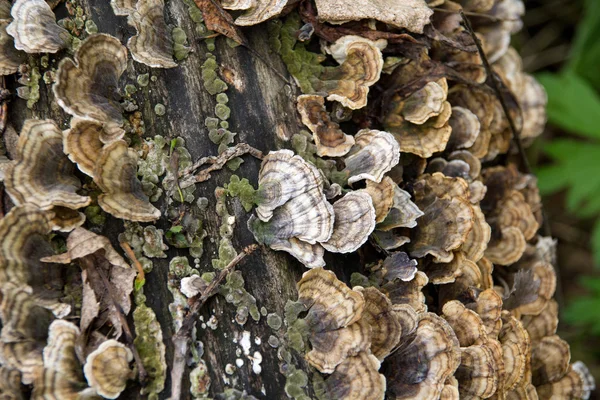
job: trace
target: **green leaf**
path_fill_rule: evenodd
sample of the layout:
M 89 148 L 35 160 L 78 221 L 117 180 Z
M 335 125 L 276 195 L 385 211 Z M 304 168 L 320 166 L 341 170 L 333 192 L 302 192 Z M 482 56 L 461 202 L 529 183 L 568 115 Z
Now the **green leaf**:
M 182 231 L 183 230 L 183 226 L 179 225 L 175 225 L 177 226 L 173 226 L 168 230 L 173 233 L 178 233 Z
M 582 78 L 572 73 L 564 73 L 559 75 L 546 73 L 538 75 L 537 78 L 545 88 L 548 95 L 548 105 L 547 109 L 549 122 L 570 132 L 591 138 L 600 138 L 600 98 L 589 84 Z
M 595 89 L 600 90 L 600 74 L 597 73 L 597 67 L 600 62 L 600 41 L 597 40 L 600 35 L 600 2 L 597 0 L 586 0 L 582 21 L 577 26 L 577 30 L 571 51 L 570 60 L 567 66 L 567 69 L 577 74 L 589 82 Z
M 592 232 L 591 245 L 593 253 L 594 260 L 596 266 L 600 266 L 600 220 L 597 220 L 595 224 Z M 600 292 L 599 294 L 599 299 L 600 297 Z

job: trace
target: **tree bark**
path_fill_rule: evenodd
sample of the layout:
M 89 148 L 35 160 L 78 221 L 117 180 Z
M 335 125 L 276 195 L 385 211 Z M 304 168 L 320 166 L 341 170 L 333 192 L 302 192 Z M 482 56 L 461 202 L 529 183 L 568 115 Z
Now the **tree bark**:
M 230 130 L 237 133 L 236 142 L 245 142 L 265 153 L 290 146 L 286 141 L 302 127 L 295 108 L 295 99 L 299 91 L 282 80 L 271 68 L 289 76 L 279 56 L 269 48 L 267 31 L 263 23 L 261 27 L 244 29 L 250 47 L 262 56 L 262 61 L 244 46 L 230 47 L 224 37 L 217 37 L 215 54 L 221 73 L 227 70 L 228 95 L 231 111 Z M 185 4 L 179 0 L 166 1 L 165 12 L 167 23 L 181 27 L 186 33 L 193 52 L 175 69 L 152 69 L 130 59 L 128 69 L 121 80 L 121 90 L 128 84 L 135 84 L 137 75 L 148 73 L 157 79 L 134 94 L 143 116 L 146 137 L 162 136 L 166 138 L 183 137 L 194 161 L 202 157 L 217 154 L 217 146 L 210 141 L 204 123 L 206 117 L 215 117 L 216 100 L 203 86 L 201 67 L 206 58 L 207 46 L 197 35 Z M 243 390 L 260 399 L 282 399 L 287 397 L 284 390 L 286 379 L 281 372 L 277 351 L 266 342 L 272 333 L 283 340 L 284 326 L 276 333 L 267 324 L 263 315 L 258 323 L 251 319 L 242 327 L 235 322 L 236 309 L 217 294 L 208 301 L 201 311 L 204 322 L 214 315 L 218 321 L 217 329 L 202 329 L 198 323 L 198 339 L 204 343 L 203 359 L 207 365 L 211 380 L 209 394 L 211 398 L 229 388 Z M 306 269 L 289 255 L 261 247 L 238 266 L 244 277 L 246 290 L 256 298 L 258 307 L 283 317 L 285 301 L 297 298 L 295 285 Z M 148 305 L 155 311 L 163 331 L 169 368 L 166 385 L 159 398 L 165 399 L 170 396 L 170 368 L 173 357 L 172 337 L 174 332 L 168 306 L 173 300 L 167 288 L 168 263 L 173 256 L 190 256 L 187 250 L 170 247 L 167 259 L 153 259 L 155 269 L 146 276 L 145 292 Z M 232 172 L 225 169 L 213 173 L 211 180 L 196 185 L 195 197 L 208 197 L 209 205 L 203 223 L 208 236 L 204 241 L 205 251 L 200 263 L 201 272 L 214 271 L 210 260 L 217 257 L 220 220 L 215 211 L 214 189 L 228 182 Z M 18 132 L 26 118 L 52 118 L 65 130 L 71 118 L 55 103 L 51 87 L 40 81 L 40 99 L 31 111 L 24 100 L 14 97 L 9 105 L 9 122 Z M 80 0 L 86 15 L 96 23 L 99 32 L 111 34 L 125 43 L 136 32 L 127 24 L 126 17 L 115 17 L 108 0 Z M 229 211 L 236 219 L 233 243 L 237 251 L 255 241 L 245 225 L 249 215 L 237 200 L 228 201 Z M 351 257 L 329 255 L 328 266 L 334 270 L 339 278 L 348 281 L 351 273 L 359 263 Z M 251 333 L 251 356 L 256 350 L 262 354 L 262 372 L 258 375 L 252 371 L 252 362 L 244 355 L 239 355 L 241 333 L 245 330 Z M 235 174 L 248 178 L 255 186 L 260 162 L 249 156 L 244 156 L 244 163 Z M 121 220 L 109 218 L 102 233 L 111 239 L 115 248 L 119 249 L 117 235 L 124 230 Z M 121 398 L 141 398 L 138 384 L 131 383 Z M 164 194 L 158 205 L 164 216 L 154 225 L 165 230 L 170 226 L 164 215 Z M 224 371 L 227 364 L 235 365 L 239 357 L 245 362 L 231 376 Z M 296 366 L 311 374 L 302 356 L 293 352 Z M 189 371 L 185 372 L 182 398 L 191 398 L 189 391 Z M 166 105 L 166 115 L 157 116 L 153 108 L 158 103 Z M 14 93 L 18 85 L 15 77 L 7 79 L 7 87 Z

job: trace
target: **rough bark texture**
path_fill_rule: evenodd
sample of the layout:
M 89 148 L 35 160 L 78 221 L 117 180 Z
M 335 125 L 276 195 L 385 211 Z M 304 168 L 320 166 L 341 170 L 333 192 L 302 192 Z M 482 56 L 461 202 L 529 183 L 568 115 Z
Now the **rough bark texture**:
M 230 130 L 237 133 L 236 142 L 246 142 L 264 152 L 291 146 L 285 141 L 302 128 L 294 106 L 298 89 L 283 82 L 265 63 L 287 75 L 285 68 L 278 55 L 269 48 L 267 30 L 263 27 L 244 29 L 250 46 L 263 56 L 264 63 L 243 46 L 231 48 L 223 37 L 217 37 L 215 54 L 220 68 L 230 71 L 234 79 L 227 82 L 229 86 Z M 149 72 L 158 79 L 134 94 L 143 115 L 147 138 L 159 135 L 169 138 L 183 136 L 193 159 L 217 154 L 217 146 L 210 141 L 204 123 L 205 117 L 214 117 L 215 98 L 204 89 L 201 74 L 201 66 L 206 58 L 206 44 L 196 36 L 194 26 L 182 1 L 167 1 L 165 11 L 167 22 L 182 27 L 187 34 L 193 52 L 176 68 L 166 70 L 152 69 L 129 59 L 129 68 L 122 78 L 121 89 L 128 83 L 135 84 L 136 76 Z M 286 378 L 281 374 L 277 351 L 267 343 L 268 337 L 274 333 L 263 316 L 258 324 L 250 318 L 243 328 L 235 322 L 235 308 L 218 295 L 209 300 L 202 313 L 205 322 L 214 314 L 218 320 L 218 329 L 199 329 L 199 338 L 204 344 L 204 357 L 211 376 L 210 398 L 230 387 L 245 391 L 261 399 L 286 399 L 284 388 Z M 262 247 L 238 266 L 244 277 L 247 291 L 256 297 L 257 305 L 282 316 L 286 299 L 297 299 L 295 285 L 305 268 L 291 257 Z M 168 261 L 176 255 L 189 255 L 188 251 L 170 248 L 167 259 L 154 259 L 154 271 L 147 275 L 145 290 L 148 305 L 157 313 L 167 347 L 167 361 L 171 364 L 173 353 L 171 338 L 174 333 L 168 306 L 173 299 L 167 288 Z M 215 212 L 214 188 L 229 181 L 231 172 L 226 169 L 212 174 L 210 181 L 196 185 L 195 196 L 209 198 L 204 224 L 208 235 L 204 242 L 205 251 L 200 264 L 201 272 L 212 270 L 210 259 L 216 258 L 220 221 Z M 25 118 L 53 118 L 64 129 L 68 127 L 69 118 L 54 101 L 51 86 L 40 81 L 40 99 L 32 111 L 26 108 L 25 101 L 14 97 L 9 106 L 9 122 L 19 131 Z M 136 32 L 127 24 L 126 17 L 115 17 L 108 0 L 81 0 L 86 13 L 98 25 L 98 31 L 116 36 L 124 43 Z M 246 227 L 248 215 L 237 200 L 228 202 L 229 212 L 237 218 L 233 243 L 238 251 L 255 240 Z M 251 354 L 258 350 L 263 358 L 260 375 L 252 373 L 252 364 L 246 357 L 235 354 L 240 346 L 233 341 L 245 330 L 251 332 Z M 339 278 L 347 281 L 357 261 L 347 257 L 337 255 L 327 260 L 329 267 L 335 270 Z M 255 184 L 260 162 L 244 155 L 245 162 L 236 173 Z M 124 228 L 119 220 L 109 218 L 102 233 L 110 238 L 118 250 L 117 236 Z M 225 366 L 229 363 L 235 366 L 237 357 L 244 359 L 244 365 L 232 375 L 225 374 Z M 130 386 L 121 398 L 139 398 L 139 387 Z M 158 103 L 165 104 L 167 112 L 164 116 L 156 116 L 154 106 Z M 161 399 L 170 397 L 170 368 L 165 389 L 160 395 Z M 184 376 L 184 398 L 190 397 L 187 372 Z M 18 85 L 12 76 L 6 84 L 13 93 Z M 155 224 L 162 229 L 170 228 L 164 217 Z M 295 354 L 298 366 L 308 369 L 301 356 Z M 164 213 L 166 207 L 162 202 L 159 207 Z M 255 344 L 255 338 L 260 338 L 260 345 Z M 336 264 L 345 268 L 335 268 Z

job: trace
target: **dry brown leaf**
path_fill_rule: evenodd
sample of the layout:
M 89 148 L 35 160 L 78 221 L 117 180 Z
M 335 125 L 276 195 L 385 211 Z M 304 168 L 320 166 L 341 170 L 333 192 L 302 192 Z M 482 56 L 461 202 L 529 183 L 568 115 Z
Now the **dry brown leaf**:
M 235 26 L 231 15 L 224 11 L 220 5 L 220 4 L 213 0 L 194 0 L 196 5 L 202 12 L 206 26 L 210 30 L 217 32 L 235 41 L 240 44 L 245 45 L 247 42 L 241 31 Z

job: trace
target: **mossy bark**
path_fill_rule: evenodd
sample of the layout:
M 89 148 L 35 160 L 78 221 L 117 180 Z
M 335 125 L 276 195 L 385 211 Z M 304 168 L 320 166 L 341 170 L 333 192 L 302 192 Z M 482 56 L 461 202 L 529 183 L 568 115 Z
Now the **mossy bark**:
M 216 48 L 213 52 L 219 66 L 219 75 L 229 86 L 227 93 L 231 115 L 228 120 L 230 130 L 237 133 L 236 142 L 245 142 L 264 152 L 290 147 L 289 138 L 303 128 L 294 107 L 298 89 L 283 81 L 271 68 L 288 75 L 279 56 L 269 48 L 268 30 L 263 26 L 244 30 L 251 48 L 261 55 L 263 61 L 243 46 L 230 47 L 224 37 L 216 37 Z M 209 140 L 204 118 L 215 117 L 216 96 L 209 94 L 202 83 L 201 68 L 207 57 L 207 45 L 196 33 L 194 24 L 183 1 L 173 0 L 166 2 L 165 12 L 168 23 L 179 26 L 186 32 L 192 51 L 179 67 L 165 70 L 149 68 L 130 59 L 128 69 L 122 78 L 121 90 L 128 84 L 136 85 L 137 76 L 148 73 L 155 78 L 131 96 L 137 100 L 145 126 L 145 138 L 160 135 L 166 138 L 183 137 L 193 160 L 217 153 L 217 146 Z M 217 329 L 198 329 L 198 339 L 204 343 L 203 359 L 207 364 L 211 382 L 208 394 L 211 398 L 229 388 L 243 390 L 260 399 L 285 399 L 286 378 L 281 372 L 276 350 L 267 343 L 271 334 L 283 338 L 284 326 L 276 332 L 269 327 L 265 315 L 257 323 L 250 317 L 243 327 L 235 322 L 235 307 L 218 294 L 208 302 L 201 313 L 205 322 L 214 315 L 218 322 Z M 283 317 L 285 300 L 297 298 L 295 285 L 306 269 L 288 255 L 261 248 L 238 266 L 245 280 L 245 289 L 256 298 L 258 307 Z M 147 304 L 157 313 L 167 348 L 167 363 L 172 363 L 173 351 L 171 340 L 174 332 L 168 306 L 173 297 L 167 288 L 168 261 L 175 256 L 189 256 L 189 251 L 170 247 L 167 259 L 154 259 L 154 270 L 147 275 L 144 291 L 147 297 Z M 214 189 L 228 182 L 232 172 L 225 169 L 214 173 L 209 181 L 196 185 L 195 196 L 210 199 L 204 224 L 207 235 L 199 268 L 200 272 L 214 271 L 210 259 L 217 258 L 220 220 L 215 211 Z M 40 100 L 29 110 L 25 100 L 14 98 L 9 105 L 9 122 L 19 131 L 26 118 L 52 118 L 65 130 L 70 119 L 55 102 L 50 85 L 40 81 Z M 99 32 L 111 34 L 125 43 L 135 32 L 127 23 L 125 17 L 115 17 L 108 0 L 80 0 L 86 15 L 96 23 Z M 237 199 L 228 199 L 228 211 L 237 218 L 232 243 L 238 251 L 255 240 L 245 225 L 249 215 Z M 251 356 L 256 350 L 262 354 L 262 372 L 256 374 L 252 369 L 252 362 L 243 354 L 239 356 L 241 332 L 245 330 L 251 333 Z M 328 266 L 336 270 L 339 278 L 348 281 L 350 273 L 359 264 L 357 259 L 336 255 L 327 259 Z M 260 162 L 246 155 L 245 161 L 235 175 L 247 178 L 255 185 Z M 117 235 L 124 230 L 122 222 L 110 217 L 101 232 L 111 239 L 118 250 Z M 131 382 L 122 398 L 141 398 L 138 385 Z M 311 374 L 301 355 L 292 351 L 296 366 Z M 227 364 L 235 365 L 238 358 L 245 362 L 230 375 L 225 370 Z M 189 369 L 184 376 L 184 398 L 189 398 Z M 165 389 L 159 396 L 162 400 L 170 395 L 170 368 Z M 171 226 L 164 216 L 155 226 L 166 230 Z M 18 84 L 13 76 L 6 81 L 13 94 Z M 166 107 L 165 115 L 156 115 L 155 106 L 160 103 Z M 166 207 L 163 195 L 158 206 L 164 214 Z M 51 67 L 57 68 L 58 61 L 51 62 Z

